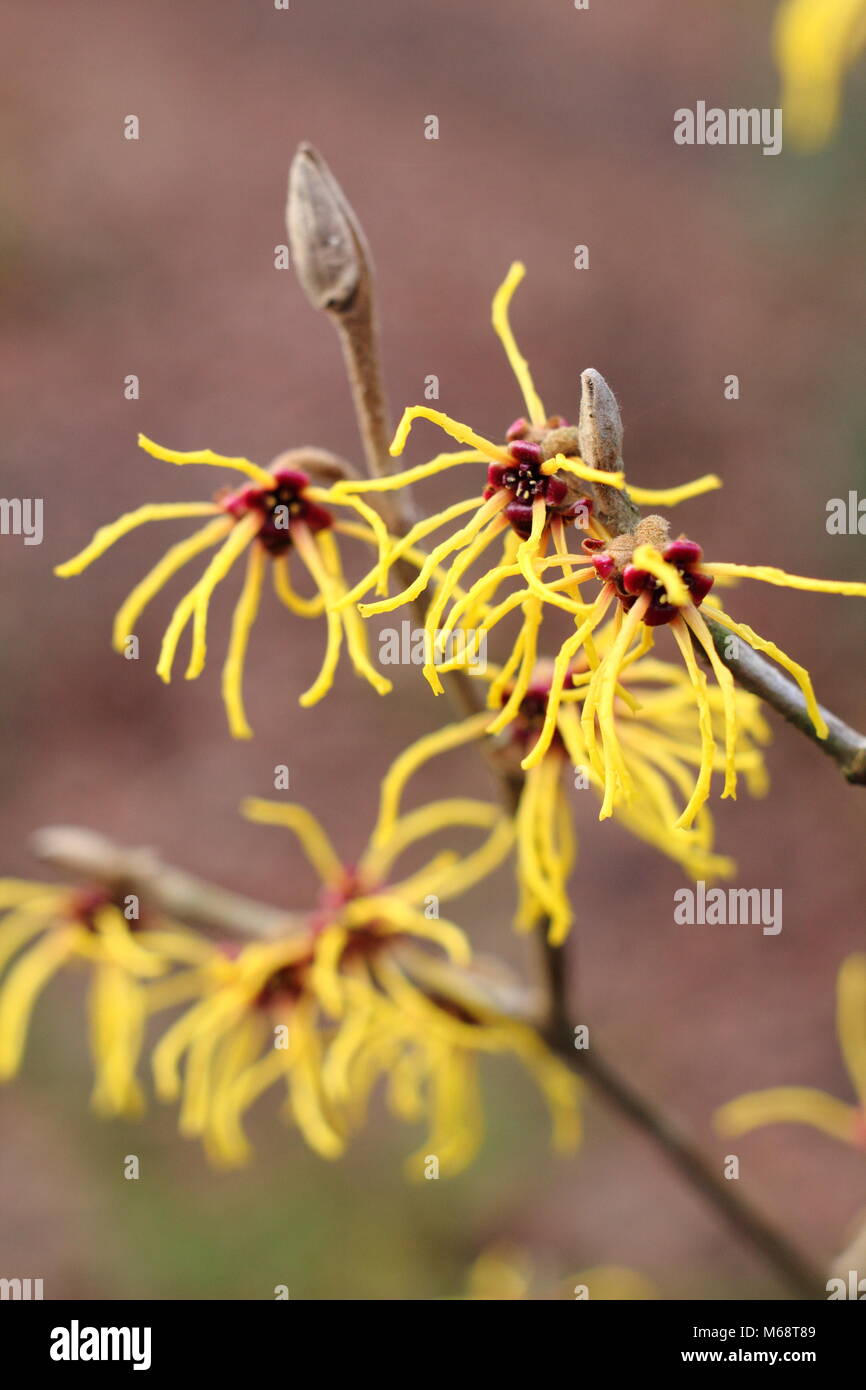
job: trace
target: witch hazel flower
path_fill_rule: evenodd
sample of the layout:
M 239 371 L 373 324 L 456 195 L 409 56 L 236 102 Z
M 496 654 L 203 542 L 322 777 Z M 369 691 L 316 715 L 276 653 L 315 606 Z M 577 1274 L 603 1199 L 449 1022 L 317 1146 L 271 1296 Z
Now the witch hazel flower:
M 236 562 L 247 555 L 246 575 L 235 607 L 222 678 L 222 693 L 231 735 L 239 739 L 253 735 L 245 712 L 242 685 L 249 636 L 258 614 L 265 574 L 270 569 L 277 598 L 294 616 L 325 621 L 327 641 L 320 673 L 298 701 L 306 707 L 316 704 L 332 686 L 344 639 L 354 670 L 383 695 L 392 685 L 369 660 L 364 626 L 353 608 L 337 609 L 345 588 L 338 538 L 348 537 L 376 550 L 382 559 L 391 543 L 379 513 L 359 498 L 335 494 L 333 487 L 316 483 L 310 474 L 334 475 L 337 461 L 323 450 L 301 449 L 279 456 L 267 470 L 244 458 L 222 456 L 207 449 L 183 453 L 165 448 L 140 435 L 139 446 L 152 457 L 179 465 L 204 465 L 238 473 L 250 480 L 240 488 L 222 488 L 210 502 L 147 504 L 100 528 L 83 551 L 54 570 L 62 578 L 78 575 L 130 531 L 153 521 L 210 518 L 203 527 L 171 547 L 130 593 L 116 614 L 113 627 L 113 648 L 122 653 L 145 608 L 186 564 L 217 547 L 201 576 L 177 604 L 166 627 L 156 669 L 164 683 L 171 680 L 178 645 L 188 626 L 193 634 L 185 679 L 196 679 L 205 668 L 209 601 L 218 585 L 227 579 Z M 292 577 L 298 567 L 313 590 L 309 597 L 298 592 Z M 356 519 L 346 519 L 339 511 L 347 507 Z
M 603 587 L 584 617 L 575 618 L 576 631 L 563 642 L 555 662 L 548 715 L 536 746 L 523 762 L 525 769 L 541 758 L 556 733 L 556 713 L 573 660 L 584 647 L 594 670 L 583 703 L 581 723 L 592 763 L 605 783 L 601 819 L 611 815 L 617 802 L 632 795 L 632 782 L 618 735 L 615 707 L 619 676 L 625 666 L 651 648 L 655 630 L 668 626 L 679 650 L 691 685 L 701 739 L 700 765 L 690 797 L 675 824 L 688 829 L 710 794 L 717 749 L 705 673 L 698 664 L 695 646 L 702 652 L 721 692 L 724 711 L 724 798 L 737 796 L 736 752 L 739 718 L 733 675 L 719 655 L 705 616 L 781 665 L 797 682 L 817 736 L 826 739 L 829 730 L 818 706 L 809 672 L 772 642 L 707 600 L 715 581 L 735 582 L 744 577 L 795 590 L 866 596 L 866 582 L 828 581 L 793 575 L 775 567 L 704 561 L 701 546 L 686 537 L 670 538 L 669 523 L 661 516 L 647 516 L 631 531 L 603 544 L 589 537 L 582 544 Z M 617 610 L 617 632 L 601 660 L 587 643 L 613 604 Z

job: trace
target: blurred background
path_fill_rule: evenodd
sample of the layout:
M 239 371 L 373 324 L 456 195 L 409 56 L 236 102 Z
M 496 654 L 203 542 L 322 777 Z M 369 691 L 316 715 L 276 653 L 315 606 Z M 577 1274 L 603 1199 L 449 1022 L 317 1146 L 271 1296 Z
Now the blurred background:
M 580 370 L 602 370 L 621 400 L 631 477 L 655 487 L 717 470 L 725 490 L 682 507 L 675 518 L 716 557 L 830 577 L 864 577 L 863 537 L 826 534 L 826 501 L 866 487 L 863 470 L 862 71 L 848 79 L 841 135 L 812 158 L 745 147 L 687 148 L 673 144 L 673 110 L 691 105 L 775 107 L 770 0 L 655 0 L 576 11 L 569 0 L 347 4 L 292 0 L 289 11 L 233 0 L 36 6 L 5 3 L 0 84 L 1 491 L 45 500 L 44 544 L 2 537 L 0 822 L 4 873 L 39 876 L 27 842 L 40 824 L 81 823 L 164 855 L 235 890 L 304 907 L 314 885 L 288 837 L 240 821 L 239 798 L 272 792 L 274 764 L 289 765 L 292 795 L 322 816 L 349 857 L 364 844 L 379 775 L 397 750 L 445 718 L 414 668 L 392 668 L 397 688 L 386 704 L 342 665 L 335 691 L 312 712 L 295 703 L 321 658 L 321 626 L 294 621 L 267 596 L 251 642 L 245 687 L 255 740 L 230 742 L 219 695 L 219 664 L 236 581 L 219 590 L 211 609 L 211 662 L 200 681 L 163 686 L 152 673 L 162 629 L 181 587 L 157 601 L 140 626 L 141 661 L 112 655 L 109 622 L 123 596 L 185 526 L 175 521 L 131 535 L 81 578 L 62 582 L 50 573 L 103 523 L 144 501 L 206 499 L 220 476 L 152 461 L 135 448 L 137 430 L 177 449 L 208 447 L 262 461 L 307 442 L 359 459 L 353 414 L 332 326 L 309 308 L 290 271 L 275 270 L 289 159 L 301 139 L 319 146 L 360 214 L 376 258 L 391 409 L 422 400 L 425 376 L 439 376 L 441 408 L 496 438 L 523 408 L 489 323 L 489 298 L 513 258 L 528 264 L 513 320 L 548 409 L 575 418 Z M 577 1159 L 552 1159 L 539 1097 L 505 1059 L 485 1069 L 490 1135 L 480 1159 L 459 1179 L 407 1185 L 400 1164 L 422 1138 L 378 1114 L 340 1164 L 313 1157 L 264 1101 L 252 1121 L 258 1157 L 247 1172 L 215 1174 L 159 1106 L 137 1126 L 90 1118 L 81 979 L 61 978 L 40 1004 L 22 1077 L 0 1094 L 0 1274 L 43 1277 L 48 1298 L 268 1298 L 280 1282 L 298 1299 L 426 1299 L 459 1294 L 476 1253 L 497 1238 L 528 1247 L 556 1279 L 596 1263 L 631 1266 L 669 1299 L 779 1296 L 780 1286 L 631 1129 L 590 1099 L 585 1146 Z M 716 803 L 720 848 L 739 858 L 738 884 L 784 888 L 784 929 L 676 927 L 671 905 L 682 874 L 577 800 L 579 1018 L 629 1079 L 689 1123 L 720 1162 L 727 1148 L 710 1130 L 714 1107 L 744 1090 L 795 1081 L 851 1098 L 834 1033 L 834 977 L 845 953 L 862 946 L 866 796 L 773 714 L 772 791 L 767 802 Z M 819 1261 L 841 1249 L 866 1201 L 864 1158 L 808 1130 L 783 1127 L 737 1140 L 744 1188 Z M 736 613 L 810 667 L 819 696 L 856 727 L 866 727 L 863 604 L 752 585 L 736 594 Z M 531 976 L 533 951 L 511 934 L 512 885 L 507 871 L 454 912 L 482 944 Z M 466 758 L 432 766 L 422 794 L 479 788 L 482 773 Z M 418 426 L 407 457 L 417 463 L 441 446 L 435 430 Z M 426 500 L 454 500 L 460 483 L 449 477 Z M 141 1156 L 141 1181 L 122 1178 L 126 1153 Z M 140 117 L 140 140 L 122 138 L 127 114 Z M 575 245 L 589 246 L 589 270 L 573 269 Z M 124 377 L 140 377 L 140 400 L 124 399 Z M 724 378 L 739 376 L 740 400 L 724 399 Z M 423 138 L 428 114 L 440 118 L 439 141 Z

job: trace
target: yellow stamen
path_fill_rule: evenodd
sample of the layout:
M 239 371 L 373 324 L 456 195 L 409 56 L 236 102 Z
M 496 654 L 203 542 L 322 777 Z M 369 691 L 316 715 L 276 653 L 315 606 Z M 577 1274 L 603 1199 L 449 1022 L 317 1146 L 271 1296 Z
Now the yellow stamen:
M 723 797 L 736 798 L 737 779 L 736 764 L 737 723 L 735 686 L 732 674 L 720 660 L 710 633 L 697 608 L 690 604 L 682 616 L 694 633 L 707 656 L 722 692 L 725 728 L 725 780 Z
M 234 524 L 230 517 L 220 517 L 188 538 L 172 547 L 130 593 L 118 611 L 114 619 L 112 644 L 115 650 L 122 652 L 129 637 L 133 632 L 138 618 L 150 602 L 179 570 L 194 557 L 226 536 Z
M 233 615 L 229 645 L 222 676 L 222 692 L 231 734 L 236 738 L 252 738 L 252 732 L 246 717 L 242 691 L 243 668 L 250 633 L 258 612 L 267 555 L 261 546 L 253 545 L 250 549 L 245 583 Z
M 63 898 L 57 892 L 43 895 L 21 903 L 4 917 L 0 930 L 0 971 L 4 970 L 7 963 L 29 941 L 54 923 L 56 911 L 62 906 Z
M 370 604 L 358 604 L 359 611 L 365 617 L 380 613 L 389 612 L 415 599 L 424 590 L 437 566 L 447 555 L 467 545 L 482 528 L 506 507 L 509 494 L 502 488 L 480 506 L 469 522 L 439 544 L 429 554 L 419 574 L 412 584 L 394 597 Z
M 378 547 L 378 564 L 380 573 L 381 593 L 386 591 L 385 571 L 384 567 L 387 554 L 392 542 L 383 519 L 375 509 L 360 498 L 354 496 L 336 497 L 331 489 L 308 487 L 304 491 L 304 495 L 314 501 L 322 503 L 331 503 L 335 501 L 351 508 L 366 521 L 374 536 Z
M 628 798 L 631 786 L 631 779 L 621 752 L 614 714 L 614 704 L 617 680 L 624 658 L 637 632 L 650 601 L 649 594 L 642 594 L 623 618 L 619 632 L 598 670 L 598 675 L 591 688 L 597 686 L 597 691 L 594 695 L 600 732 L 602 736 L 605 786 L 603 801 L 599 816 L 600 821 L 609 817 L 620 792 Z M 591 698 L 589 690 L 584 708 L 586 714 Z
M 459 443 L 464 444 L 481 453 L 487 458 L 505 464 L 513 461 L 507 449 L 497 445 L 477 434 L 468 427 L 441 412 L 425 407 L 415 406 L 406 408 L 399 423 L 389 451 L 392 456 L 397 456 L 402 453 L 413 422 L 417 419 L 425 419 L 437 425 Z
M 751 566 L 731 563 L 713 562 L 701 566 L 710 574 L 733 578 L 752 578 L 777 586 L 814 592 L 831 593 L 850 596 L 866 596 L 866 582 L 821 580 L 790 574 L 778 568 L 766 566 Z
M 281 826 L 290 830 L 296 835 L 308 860 L 325 885 L 336 885 L 342 881 L 344 871 L 342 863 L 326 833 L 316 818 L 304 807 L 295 803 L 285 804 L 258 798 L 245 798 L 240 805 L 241 814 L 247 819 L 256 823 Z
M 866 954 L 856 953 L 846 958 L 839 971 L 837 990 L 837 1030 L 844 1059 L 856 1093 L 862 1104 L 866 1107 Z
M 449 798 L 427 804 L 402 816 L 395 823 L 386 845 L 381 848 L 368 847 L 358 864 L 361 877 L 371 881 L 382 881 L 390 871 L 391 867 L 408 846 L 436 832 L 456 825 L 487 828 L 494 824 L 502 813 L 496 805 L 470 798 Z M 406 897 L 406 883 L 391 885 L 390 891 Z
M 612 585 L 605 585 L 592 605 L 590 615 L 562 645 L 554 663 L 544 722 L 536 743 L 521 765 L 527 770 L 540 762 L 550 745 L 556 732 L 559 706 L 570 664 L 589 636 L 602 620 L 613 598 L 615 592 Z
M 509 322 L 509 310 L 512 298 L 525 273 L 525 266 L 519 262 L 513 262 L 506 277 L 494 295 L 491 316 L 492 325 L 503 346 L 510 366 L 521 390 L 530 421 L 535 427 L 544 426 L 547 417 L 542 403 L 534 387 L 528 363 L 519 351 Z
M 531 591 L 546 602 L 550 602 L 574 615 L 583 616 L 586 612 L 586 606 L 564 597 L 555 592 L 556 586 L 545 584 L 538 576 L 535 566 L 537 559 L 542 558 L 542 548 L 547 521 L 547 509 L 543 498 L 537 496 L 532 505 L 532 523 L 529 537 L 520 544 L 517 553 L 518 565 Z M 569 576 L 565 575 L 563 579 L 568 582 Z
M 421 767 L 438 754 L 470 742 L 482 732 L 488 721 L 487 711 L 463 721 L 446 726 L 418 740 L 400 754 L 386 773 L 381 784 L 379 814 L 369 845 L 377 850 L 387 846 L 398 816 L 403 792 L 410 777 Z
M 736 622 L 720 610 L 704 603 L 703 608 L 704 613 L 741 638 L 750 646 L 770 656 L 794 677 L 803 695 L 808 714 L 813 724 L 817 737 L 823 739 L 828 736 L 829 730 L 818 705 L 808 671 L 796 662 L 771 641 L 761 637 L 746 624 Z
M 299 556 L 311 575 L 317 588 L 325 596 L 326 612 L 327 640 L 325 653 L 320 671 L 315 681 L 299 698 L 301 707 L 310 707 L 319 701 L 332 687 L 342 644 L 343 626 L 339 615 L 329 603 L 334 591 L 333 581 L 326 568 L 316 543 L 316 539 L 305 524 L 298 524 L 293 529 L 293 540 Z
M 98 529 L 90 543 L 78 554 L 55 568 L 54 573 L 61 577 L 69 577 L 80 573 L 105 552 L 119 539 L 137 527 L 152 521 L 175 518 L 186 518 L 213 515 L 220 510 L 214 503 L 183 503 L 146 504 L 129 513 L 124 514 L 114 522 Z
M 659 489 L 636 487 L 629 484 L 629 491 L 633 501 L 639 505 L 674 506 L 681 502 L 704 494 L 722 487 L 722 481 L 716 474 L 709 474 L 682 485 Z
M 464 463 L 485 461 L 486 456 L 476 449 L 440 453 L 431 460 L 424 464 L 379 478 L 342 480 L 333 486 L 331 493 L 333 500 L 339 501 L 345 496 L 360 492 L 386 492 L 410 485 Z
M 625 475 L 621 470 L 613 471 L 599 470 L 587 464 L 581 459 L 575 456 L 567 457 L 558 453 L 554 458 L 545 461 L 541 466 L 541 473 L 548 475 L 561 471 L 567 472 L 580 479 L 603 484 L 622 491 L 625 487 Z
M 691 798 L 675 824 L 677 828 L 689 829 L 698 812 L 709 796 L 716 749 L 712 728 L 712 717 L 707 691 L 706 676 L 697 666 L 690 635 L 682 618 L 678 616 L 669 626 L 683 657 L 694 691 L 698 710 L 701 741 L 701 762 L 698 777 Z
M 329 581 L 328 593 L 332 608 L 340 613 L 349 656 L 356 673 L 369 682 L 379 695 L 385 695 L 392 690 L 392 682 L 382 675 L 371 663 L 368 653 L 366 629 L 356 609 L 352 607 L 341 609 L 336 600 L 343 593 L 345 586 L 338 547 L 330 531 L 322 531 L 318 537 L 318 544 Z
M 679 608 L 690 603 L 690 595 L 679 573 L 672 564 L 665 561 L 656 547 L 642 543 L 634 549 L 631 562 L 637 569 L 644 570 L 658 580 L 664 588 L 667 602 Z
M 25 1044 L 28 1026 L 37 997 L 49 980 L 71 956 L 84 933 L 83 929 L 72 927 L 49 934 L 23 957 L 11 970 L 0 993 L 0 1080 L 8 1079 L 18 1071 Z
M 263 518 L 252 513 L 237 522 L 223 544 L 213 557 L 195 588 L 195 599 L 193 609 L 193 628 L 191 654 L 185 676 L 187 680 L 197 679 L 204 668 L 206 657 L 206 643 L 207 617 L 210 598 L 218 584 L 227 576 L 235 562 L 250 544 L 261 527 Z
M 313 618 L 320 616 L 324 610 L 325 604 L 324 594 L 318 593 L 309 598 L 297 594 L 292 585 L 289 564 L 289 555 L 285 553 L 274 557 L 272 565 L 274 588 L 278 597 L 289 610 L 300 617 Z
M 422 539 L 456 517 L 481 506 L 483 499 L 473 497 L 454 504 L 433 516 L 416 523 L 405 535 L 396 541 L 385 560 L 386 572 L 399 560 L 405 557 L 420 569 L 427 563 L 429 556 L 414 549 L 415 541 Z M 350 590 L 334 606 L 341 608 L 355 604 L 367 591 L 376 580 L 380 572 L 378 563 Z
M 504 517 L 499 515 L 465 547 L 453 562 L 428 607 L 424 624 L 426 660 L 423 669 L 423 674 L 436 695 L 443 693 L 443 688 L 435 669 L 437 658 L 444 655 L 443 637 L 438 635 L 439 650 L 437 650 L 437 635 L 441 616 L 461 576 L 508 525 Z
M 137 440 L 140 447 L 154 458 L 178 465 L 199 464 L 231 469 L 243 473 L 264 487 L 269 489 L 275 486 L 275 479 L 270 472 L 242 457 L 231 457 L 218 454 L 209 449 L 183 452 L 171 450 L 157 444 L 140 433 Z
M 466 966 L 470 961 L 472 953 L 468 940 L 459 927 L 443 918 L 428 919 L 409 904 L 389 894 L 358 899 L 345 908 L 344 916 L 351 925 L 362 927 L 372 920 L 377 922 L 377 930 L 386 935 L 406 932 L 439 945 L 454 964 Z
M 488 733 L 495 734 L 506 728 L 517 715 L 528 690 L 536 664 L 537 645 L 539 632 L 543 618 L 543 607 L 540 599 L 534 596 L 527 598 L 523 606 L 524 619 L 521 668 L 513 687 L 505 704 L 488 727 Z
M 817 1089 L 793 1086 L 786 1086 L 745 1094 L 721 1107 L 715 1114 L 716 1128 L 725 1136 L 737 1137 L 755 1128 L 768 1124 L 795 1123 L 808 1125 L 844 1142 L 852 1142 L 857 1116 L 855 1108 Z

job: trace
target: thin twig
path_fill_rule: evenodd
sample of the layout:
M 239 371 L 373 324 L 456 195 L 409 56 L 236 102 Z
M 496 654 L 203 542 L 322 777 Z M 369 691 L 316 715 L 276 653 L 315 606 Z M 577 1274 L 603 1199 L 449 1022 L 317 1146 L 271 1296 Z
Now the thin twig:
M 742 687 L 761 698 L 811 741 L 817 749 L 835 761 L 847 781 L 854 785 L 866 785 L 866 737 L 823 706 L 818 706 L 830 732 L 824 740 L 820 738 L 808 713 L 802 691 L 787 675 L 744 642 L 739 642 L 731 649 L 731 633 L 715 621 L 705 618 L 718 654 Z M 730 650 L 737 650 L 737 655 L 728 655 Z
M 298 915 L 224 890 L 167 864 L 151 849 L 119 847 L 97 832 L 84 827 L 45 827 L 33 835 L 32 846 L 35 857 L 65 876 L 88 883 L 100 884 L 115 891 L 134 894 L 169 918 L 175 918 L 209 933 L 271 938 L 287 935 L 300 927 L 303 919 Z
M 599 1055 L 595 1048 L 576 1050 L 570 1033 L 548 1033 L 547 1039 L 552 1048 L 618 1112 L 632 1122 L 665 1156 L 681 1176 L 753 1247 L 799 1297 L 809 1299 L 825 1298 L 824 1282 L 820 1273 L 763 1214 L 741 1193 L 737 1182 L 723 1178 L 711 1160 L 704 1156 L 692 1138 L 657 1105 L 649 1102 Z

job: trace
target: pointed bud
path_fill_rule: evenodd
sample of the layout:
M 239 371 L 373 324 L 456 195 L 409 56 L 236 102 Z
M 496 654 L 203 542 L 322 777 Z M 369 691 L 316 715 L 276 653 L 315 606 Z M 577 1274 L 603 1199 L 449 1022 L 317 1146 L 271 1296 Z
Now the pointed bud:
M 601 374 L 594 369 L 587 369 L 581 375 L 582 391 L 580 405 L 578 431 L 580 455 L 586 463 L 595 468 L 606 471 L 616 471 L 622 468 L 622 452 L 623 430 L 620 413 L 614 395 Z
M 341 312 L 349 307 L 365 274 L 367 256 L 362 234 L 352 211 L 340 187 L 321 155 L 310 144 L 301 144 L 290 168 L 286 221 L 289 239 L 296 274 L 307 297 L 315 308 Z

